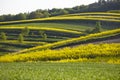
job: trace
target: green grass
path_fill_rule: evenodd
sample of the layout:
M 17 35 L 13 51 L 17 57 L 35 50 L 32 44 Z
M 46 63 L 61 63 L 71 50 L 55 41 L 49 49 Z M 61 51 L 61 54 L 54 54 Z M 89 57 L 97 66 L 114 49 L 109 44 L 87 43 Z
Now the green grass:
M 120 10 L 111 10 L 109 11 L 106 12 L 113 13 L 120 13 Z
M 21 50 L 23 51 L 17 52 L 19 53 L 23 53 L 33 51 L 47 49 L 51 49 L 63 46 L 67 45 L 72 44 L 78 43 L 82 41 L 86 41 L 92 39 L 96 39 L 103 38 L 109 36 L 115 35 L 120 33 L 120 29 L 116 29 L 114 30 L 104 31 L 104 32 L 92 34 L 86 36 L 82 36 L 77 38 L 72 38 L 70 39 L 57 42 L 55 42 L 55 43 L 42 46 L 37 46 L 32 48 Z
M 4 22 L 0 22 L 1 28 L 2 26 L 5 27 L 16 27 L 14 26 L 19 27 L 23 27 L 28 26 L 40 28 L 53 28 L 64 29 L 71 30 L 80 31 L 84 31 L 84 30 L 89 28 L 91 29 L 96 25 L 94 24 L 98 21 L 101 21 L 102 23 L 102 28 L 105 29 L 112 29 L 119 28 L 120 26 L 119 27 L 120 19 L 120 14 L 118 13 L 101 12 L 92 12 L 90 13 L 83 13 L 71 14 L 59 16 L 52 17 L 46 18 L 34 19 L 26 20 L 12 21 Z M 9 24 L 11 25 L 8 25 Z
M 34 24 L 30 26 L 30 24 L 27 26 L 30 30 L 30 32 L 28 36 L 24 36 L 24 43 L 22 44 L 17 41 L 18 37 L 18 35 L 21 33 L 22 29 L 27 25 L 16 26 L 18 25 L 14 26 L 10 25 L 11 26 L 1 26 L 0 28 L 0 32 L 5 32 L 7 36 L 7 41 L 4 41 L 0 40 L 0 44 L 3 46 L 6 46 L 3 51 L 0 51 L 0 52 L 9 51 L 9 50 L 14 52 L 15 51 L 19 51 L 26 48 L 31 48 L 28 46 L 37 46 L 43 42 L 43 43 L 45 42 L 50 43 L 57 42 L 63 40 L 71 38 L 69 37 L 74 37 L 79 36 L 84 34 L 82 32 L 68 29 L 64 29 L 60 28 L 60 25 L 58 29 L 56 26 L 56 28 L 52 28 L 53 25 L 51 25 L 51 27 L 41 27 L 44 25 L 38 26 L 34 26 Z M 44 40 L 39 33 L 39 31 L 45 31 L 45 33 L 47 34 L 47 38 L 48 39 Z M 20 44 L 20 46 L 23 45 L 27 46 L 29 47 L 18 48 Z M 9 45 L 14 45 L 16 46 L 11 46 L 8 48 Z M 45 25 L 47 26 L 50 24 Z M 31 34 L 33 33 L 34 35 Z M 54 25 L 55 27 L 55 23 Z
M 61 29 L 57 28 L 50 28 L 40 27 L 30 26 L 26 26 L 31 30 L 36 30 L 49 31 L 53 31 L 66 33 L 70 33 L 77 34 L 81 34 L 81 32 L 70 30 Z M 14 29 L 12 30 L 17 29 L 24 29 L 25 26 L 20 27 L 16 26 L 9 26 L 7 27 L 3 26 L 5 27 L 0 27 L 0 29 Z
M 43 19 L 19 20 L 19 21 L 8 21 L 8 22 L 0 22 L 1 26 L 2 24 L 9 24 L 10 23 L 11 24 L 11 23 L 26 23 L 26 22 L 38 22 L 39 21 L 41 22 L 41 21 L 52 21 L 52 20 L 70 20 L 71 19 L 71 20 L 101 20 L 101 21 L 108 21 L 109 22 L 109 21 L 112 21 L 112 22 L 120 22 L 120 20 L 117 20 L 115 19 L 115 20 L 112 20 L 111 19 L 109 20 L 109 19 L 103 19 L 99 17 L 98 18 L 94 18 L 94 17 L 93 18 L 85 18 L 88 17 L 90 15 L 94 14 L 94 15 L 107 15 L 107 16 L 110 15 L 111 16 L 112 15 L 114 17 L 117 15 L 118 19 L 120 15 L 118 13 L 102 13 L 100 12 L 98 13 L 98 12 L 94 12 L 94 13 L 79 13 L 79 14 L 74 14 L 71 16 L 71 14 L 70 15 L 68 14 L 68 15 L 63 15 L 63 16 L 50 17 L 50 18 L 42 18 Z M 88 14 L 86 15 L 86 14 Z M 107 15 L 107 14 L 109 14 Z M 75 16 L 74 15 L 75 15 Z M 85 15 L 85 16 L 84 16 Z
M 120 78 L 120 65 L 114 64 L 98 63 L 57 63 L 41 62 L 25 62 L 27 63 L 21 62 L 23 63 L 0 63 L 0 80 L 119 80 Z
M 26 41 L 22 44 L 14 40 L 13 41 L 9 40 L 1 42 L 2 44 L 0 44 L 0 48 L 5 48 L 5 49 L 9 48 L 16 50 L 20 49 L 19 50 L 21 51 L 17 53 L 26 53 L 24 54 L 14 54 L 12 55 L 5 52 L 0 52 L 1 58 L 5 56 L 5 60 L 7 60 L 12 59 L 9 57 L 13 57 L 13 60 L 17 57 L 24 61 L 24 59 L 28 61 L 29 62 L 20 62 L 4 63 L 0 62 L 0 80 L 120 80 L 120 64 L 118 64 L 120 59 L 119 58 L 119 47 L 116 48 L 110 48 L 113 46 L 106 47 L 106 51 L 104 46 L 97 50 L 101 53 L 100 54 L 100 55 L 97 54 L 98 57 L 94 58 L 94 54 L 89 55 L 88 55 L 88 59 L 86 58 L 87 53 L 79 54 L 78 53 L 77 51 L 83 48 L 86 46 L 83 46 L 79 49 L 77 50 L 78 49 L 72 48 L 65 48 L 58 51 L 57 50 L 55 51 L 59 53 L 58 54 L 51 52 L 56 50 L 46 50 L 46 52 L 43 50 L 48 48 L 52 49 L 58 47 L 70 44 L 78 43 L 82 41 L 87 41 L 85 40 L 93 39 L 102 38 L 119 34 L 120 33 L 120 29 L 117 30 L 116 30 L 105 32 L 90 35 L 76 38 L 68 39 L 70 38 L 63 35 L 64 36 L 58 36 L 60 37 L 54 35 L 53 37 L 49 36 L 50 38 L 47 39 L 47 41 L 54 41 L 56 42 L 52 44 L 48 44 L 44 42 L 40 42 L 43 39 L 31 37 L 30 36 L 26 37 Z M 95 12 L 91 12 L 93 13 L 87 13 L 73 14 L 54 17 L 39 19 L 26 20 L 14 21 L 4 22 L 0 22 L 0 27 L 1 31 L 5 30 L 21 29 L 25 27 L 30 27 L 32 31 L 33 30 L 39 30 L 54 31 L 53 33 L 57 34 L 59 31 L 59 33 L 63 33 L 67 32 L 69 34 L 76 34 L 76 35 L 87 29 L 93 29 L 95 25 L 95 23 L 93 24 L 92 22 L 100 21 L 104 22 L 115 23 L 120 23 L 120 14 L 116 13 Z M 37 61 L 36 57 L 32 56 L 34 55 L 37 56 L 36 52 L 40 57 L 43 53 L 43 57 L 41 57 L 41 59 L 45 58 L 45 61 L 49 61 L 49 56 L 51 56 L 58 61 L 52 62 L 54 61 L 48 62 L 31 62 L 33 61 Z M 20 50 L 24 48 L 18 48 L 17 49 L 18 45 L 42 45 L 44 46 L 39 46 L 22 50 Z M 115 25 L 111 27 L 111 26 L 105 27 L 107 26 L 102 25 L 103 30 L 112 29 L 114 29 L 120 27 Z M 80 59 L 78 58 L 72 59 L 73 55 L 73 52 L 77 52 L 76 53 L 76 55 L 83 55 L 82 57 L 84 56 L 85 58 Z M 16 34 L 12 33 L 11 35 L 10 33 L 8 38 L 17 39 Z M 88 48 L 91 51 L 89 52 L 88 50 L 88 54 L 93 50 L 93 53 L 98 53 L 99 52 L 95 52 L 97 47 L 93 48 L 90 49 L 89 45 Z M 4 44 L 17 45 L 17 47 L 15 46 L 5 46 Z M 108 56 L 107 52 L 110 52 L 112 56 Z M 59 56 L 63 56 L 63 59 L 59 60 Z M 28 41 L 34 39 L 36 42 Z M 117 64 L 113 64 L 113 62 L 118 60 L 118 62 L 114 62 Z M 64 55 L 69 58 L 64 58 L 63 54 Z M 69 39 L 64 41 L 60 41 L 60 40 Z M 49 55 L 47 55 L 47 51 L 49 51 Z M 83 23 L 87 21 L 90 23 Z M 10 24 L 11 25 L 6 25 L 6 24 Z M 101 54 L 102 52 L 103 54 L 102 56 Z M 84 61 L 87 59 L 88 61 Z M 40 40 L 40 41 L 36 41 L 38 40 Z M 70 51 L 72 51 L 72 52 L 68 52 Z M 16 55 L 16 57 L 13 56 Z M 85 51 L 87 50 L 86 48 Z M 107 62 L 109 63 L 104 63 Z
M 37 46 L 41 46 L 47 44 L 46 42 L 42 42 L 28 41 L 23 41 L 23 43 L 20 43 L 16 40 L 8 40 L 4 41 L 0 41 L 0 56 L 3 55 L 8 54 L 6 53 L 16 52 L 22 50 L 26 48 L 29 48 Z
M 120 14 L 118 13 L 112 13 L 108 11 L 109 12 L 87 12 L 89 13 L 85 12 L 87 13 L 82 13 L 70 14 L 68 15 L 86 15 L 91 16 L 89 15 L 96 16 L 96 15 L 103 16 L 109 16 L 120 17 Z
M 81 31 L 85 31 L 83 30 L 90 28 L 91 29 L 96 25 L 92 25 L 86 26 L 88 25 L 82 25 L 74 23 L 70 24 L 72 23 L 27 23 L 25 24 L 20 24 L 6 25 L 2 25 L 0 28 L 0 29 L 4 27 L 4 28 L 9 27 L 17 27 L 15 28 L 24 27 L 26 26 L 29 27 L 29 26 L 35 28 L 51 28 L 64 29 L 68 30 Z
M 5 41 L 0 41 L 0 43 L 7 43 L 16 44 L 21 45 L 19 44 L 24 45 L 30 45 L 28 44 L 35 45 L 43 45 L 48 43 L 42 42 L 35 42 L 31 41 L 33 42 L 27 41 L 23 41 L 23 43 L 21 43 L 16 40 L 7 40 Z

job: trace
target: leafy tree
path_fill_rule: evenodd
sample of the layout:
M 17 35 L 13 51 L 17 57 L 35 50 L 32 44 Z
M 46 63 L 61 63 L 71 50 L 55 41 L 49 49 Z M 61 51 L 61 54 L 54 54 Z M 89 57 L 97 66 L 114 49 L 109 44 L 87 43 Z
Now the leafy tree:
M 14 16 L 15 21 L 16 20 L 25 20 L 27 18 L 26 14 L 21 13 Z
M 44 33 L 43 35 L 43 39 L 46 40 L 47 38 L 47 34 Z
M 97 33 L 101 32 L 101 22 L 96 22 L 96 26 L 92 31 L 92 33 Z
M 18 41 L 18 42 L 23 43 L 24 39 L 23 34 L 19 34 Z
M 74 13 L 74 9 L 70 8 L 65 8 L 64 10 L 68 11 L 70 14 Z
M 44 31 L 39 31 L 40 36 L 43 37 L 44 33 Z
M 69 13 L 67 10 L 61 9 L 59 13 L 59 15 L 64 15 Z
M 25 36 L 29 35 L 30 30 L 28 29 L 30 28 L 26 27 L 22 30 L 22 34 Z
M 13 15 L 9 14 L 8 15 L 4 15 L 0 16 L 0 21 L 9 21 L 14 20 L 13 17 Z
M 0 21 L 5 21 L 5 20 L 4 16 L 0 16 Z
M 22 13 L 14 15 L 9 15 L 11 14 L 5 15 L 1 15 L 0 17 L 0 21 L 4 21 L 19 20 L 31 19 L 42 18 L 51 16 L 55 16 L 62 15 L 70 13 L 70 14 L 84 12 L 96 12 L 105 11 L 116 10 L 120 10 L 120 6 L 119 8 L 120 4 L 120 0 L 97 0 L 99 1 L 88 5 L 84 5 L 76 6 L 72 8 L 68 8 L 60 9 L 54 8 L 50 10 L 43 10 L 39 9 L 35 11 L 28 13 Z
M 47 12 L 49 11 L 44 11 L 43 13 L 43 17 L 47 18 L 48 17 L 51 15 Z
M 34 12 L 31 12 L 29 16 L 29 20 L 30 19 L 40 18 L 44 16 L 43 15 L 41 12 L 36 12 L 38 11 Z
M 46 35 L 44 31 L 39 31 L 40 36 L 45 40 L 47 39 L 47 33 Z
M 5 33 L 3 32 L 1 32 L 1 39 L 4 41 L 8 40 L 7 39 L 7 37 Z
M 13 20 L 13 15 L 9 14 L 7 15 L 4 16 L 4 17 L 6 21 L 10 21 Z
M 91 29 L 87 29 L 86 28 L 85 33 L 90 34 L 91 33 Z

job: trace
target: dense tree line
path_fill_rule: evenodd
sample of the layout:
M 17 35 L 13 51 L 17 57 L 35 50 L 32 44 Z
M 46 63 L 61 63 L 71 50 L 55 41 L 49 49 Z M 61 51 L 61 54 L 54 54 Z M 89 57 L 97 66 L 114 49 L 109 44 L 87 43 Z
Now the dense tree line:
M 120 10 L 120 0 L 97 0 L 99 1 L 88 5 L 74 6 L 76 7 L 70 8 L 58 9 L 54 8 L 50 10 L 43 10 L 39 9 L 35 11 L 28 13 L 21 13 L 14 15 L 9 14 L 7 15 L 1 15 L 0 17 L 0 21 L 5 21 L 20 20 L 33 19 L 40 18 L 44 18 L 52 16 L 55 16 L 67 14 L 77 13 L 86 12 L 96 12 L 103 11 L 116 10 Z

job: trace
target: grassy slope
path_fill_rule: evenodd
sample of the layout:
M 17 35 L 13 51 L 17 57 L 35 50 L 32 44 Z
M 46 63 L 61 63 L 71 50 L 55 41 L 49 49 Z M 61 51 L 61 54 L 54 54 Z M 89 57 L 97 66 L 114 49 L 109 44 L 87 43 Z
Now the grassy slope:
M 16 52 L 22 50 L 26 48 L 29 48 L 37 46 L 41 46 L 47 44 L 46 42 L 37 42 L 29 41 L 25 41 L 22 43 L 17 42 L 19 41 L 13 40 L 8 40 L 6 41 L 0 41 L 0 56 L 3 55 L 4 55 L 11 52 L 12 54 L 12 52 Z
M 118 28 L 117 27 L 120 27 L 120 26 L 118 26 L 119 22 L 120 22 L 120 17 L 119 13 L 110 13 L 102 12 L 96 13 L 98 12 L 94 12 L 90 13 L 83 13 L 75 14 L 71 14 L 60 16 L 46 18 L 38 19 L 24 20 L 16 21 L 0 22 L 0 25 L 8 24 L 12 24 L 16 23 L 15 24 L 19 23 L 18 26 L 19 26 L 20 23 L 20 25 L 21 27 L 21 24 L 26 25 L 26 24 L 22 24 L 25 23 L 36 23 L 38 24 L 34 26 L 38 26 L 37 25 L 44 27 L 44 26 L 47 27 L 51 27 L 51 26 L 56 28 L 57 27 L 62 26 L 59 28 L 63 28 L 70 29 L 77 30 L 76 28 L 78 27 L 76 26 L 80 26 L 78 25 L 83 23 L 88 25 L 87 26 L 91 23 L 94 23 L 94 25 L 96 21 L 108 22 L 110 22 L 106 24 L 106 23 L 104 24 L 111 26 L 108 24 L 112 22 L 114 25 L 114 23 L 118 25 L 115 25 L 114 27 Z M 76 27 L 72 27 L 72 28 L 68 26 L 72 26 L 72 25 Z M 111 29 L 110 28 L 111 27 L 107 27 L 107 29 Z M 81 28 L 85 29 L 82 25 Z M 33 25 L 35 25 L 34 24 L 30 24 L 31 25 Z M 113 28 L 113 26 L 111 28 L 112 30 Z M 38 23 L 41 23 L 40 25 Z M 28 26 L 29 24 L 27 24 Z
M 89 17 L 89 15 L 94 14 L 103 14 L 109 16 L 107 15 L 111 14 L 109 15 L 113 14 L 113 18 L 116 17 L 114 18 L 119 18 L 120 15 L 118 13 L 87 13 L 87 16 L 82 15 L 82 16 L 79 14 L 80 15 L 74 14 L 71 16 L 72 15 L 66 15 L 68 16 L 64 15 L 66 16 L 60 16 L 47 18 L 39 19 L 25 20 L 15 21 L 1 22 L 0 24 L 4 24 L 15 23 L 19 23 L 23 22 L 21 23 L 28 22 L 41 21 L 45 21 L 49 20 L 47 21 L 56 20 L 71 20 L 69 19 L 74 20 L 95 20 L 108 21 L 116 22 L 120 22 L 120 20 L 113 19 L 109 19 L 105 18 L 105 19 L 98 17 L 99 18 Z M 117 16 L 117 17 L 114 16 L 118 15 Z M 76 16 L 72 16 L 74 15 Z M 83 13 L 82 12 L 82 14 L 83 14 Z M 86 14 L 86 13 L 85 12 L 85 14 Z M 110 16 L 110 17 L 111 17 L 112 16 Z M 87 18 L 86 19 L 86 17 L 87 17 Z
M 32 43 L 34 42 L 38 43 L 39 46 L 39 42 L 47 42 L 49 43 L 63 40 L 68 39 L 68 38 L 73 36 L 73 37 L 77 35 L 79 36 L 83 33 L 78 30 L 78 25 L 76 29 L 75 27 L 76 30 L 73 30 L 60 28 L 60 26 L 65 26 L 64 24 L 58 24 L 58 26 L 56 22 L 56 24 L 54 23 L 55 24 L 49 23 L 50 24 L 45 23 L 47 24 L 42 23 L 42 25 L 40 24 L 32 24 L 34 25 L 29 24 L 23 25 L 25 24 L 21 25 L 23 24 L 19 25 L 16 25 L 12 26 L 14 25 L 2 26 L 0 28 L 0 32 L 5 32 L 7 34 L 7 38 L 8 40 L 4 42 L 5 41 L 0 41 L 1 44 L 0 45 L 1 45 L 0 48 L 2 48 L 1 52 L 0 50 L 1 54 L 5 51 L 7 52 L 11 51 L 10 52 L 18 51 L 22 49 L 28 48 L 29 46 L 30 45 L 34 44 Z M 21 48 L 17 48 L 20 46 L 16 43 L 17 42 L 18 36 L 21 31 L 21 29 L 23 29 L 26 25 L 30 30 L 30 34 L 29 36 L 25 36 L 24 39 L 25 41 L 29 41 L 30 44 L 28 44 L 27 43 L 28 47 L 26 47 L 22 46 L 25 48 L 19 47 Z M 47 40 L 43 40 L 40 35 L 39 33 L 38 35 L 38 31 L 45 31 L 46 34 L 47 32 Z M 14 44 L 16 46 L 10 46 L 13 45 L 13 42 L 12 40 L 16 41 Z M 68 28 L 72 28 L 72 26 L 70 25 L 67 26 Z M 32 32 L 34 32 L 34 35 L 31 35 Z M 55 26 L 55 28 L 52 28 L 52 26 Z M 41 27 L 45 25 L 46 25 L 45 27 Z M 46 27 L 48 26 L 50 25 L 50 27 Z M 8 48 L 9 45 L 9 50 Z
M 49 31 L 53 31 L 66 33 L 79 34 L 81 34 L 81 32 L 76 31 L 72 30 L 68 30 L 56 28 L 52 28 L 40 27 L 29 26 L 27 27 L 31 30 L 36 30 Z M 25 25 L 21 27 L 14 26 L 2 27 L 0 27 L 0 29 L 6 29 L 7 31 L 8 28 L 12 30 L 13 28 L 13 30 L 16 29 L 23 29 Z
M 120 75 L 119 73 L 120 69 L 120 65 L 114 64 L 98 63 L 46 63 L 40 62 L 22 63 L 18 63 L 14 62 L 16 63 L 0 63 L 0 79 L 3 80 L 80 80 L 78 79 L 83 80 L 118 80 L 120 79 Z
M 57 21 L 61 20 L 59 21 L 64 20 L 62 21 L 67 20 L 79 20 L 77 21 L 82 20 L 98 20 L 113 21 L 113 22 L 120 19 L 119 18 L 120 15 L 115 13 L 97 13 L 93 12 L 95 13 L 89 13 L 73 14 L 60 16 L 48 18 L 41 19 L 27 20 L 23 21 L 22 19 L 22 22 L 20 21 L 15 21 L 15 22 L 13 21 L 9 23 L 13 23 L 20 22 L 21 24 L 12 25 L 8 25 L 4 26 L 3 25 L 0 27 L 1 29 L 10 27 L 15 29 L 16 28 L 22 28 L 26 26 L 29 26 L 34 29 L 50 30 L 50 29 L 54 31 L 56 27 L 57 29 L 56 31 L 66 32 L 66 31 L 63 30 L 65 29 L 69 30 L 67 32 L 74 33 L 77 33 L 77 31 L 85 31 L 83 30 L 87 29 L 87 27 L 79 25 L 79 23 L 75 24 L 74 22 L 70 24 L 66 23 L 67 22 L 63 23 L 60 22 L 56 23 L 52 22 L 54 23 L 34 23 L 22 24 L 22 23 L 26 22 L 31 22 L 44 21 L 42 22 L 49 20 L 47 21 L 51 20 L 49 21 L 59 20 Z M 42 49 L 49 48 L 53 48 L 58 47 L 65 44 L 65 45 L 71 43 L 78 42 L 77 40 L 73 40 L 72 42 L 68 40 L 67 40 L 68 42 L 65 41 L 56 43 L 51 45 L 50 43 L 50 45 L 46 45 L 42 47 Z M 32 48 L 27 51 L 31 50 L 29 51 L 34 50 L 41 49 L 41 46 L 40 48 L 38 47 L 34 47 L 36 48 Z M 4 24 L 4 22 L 1 22 L 0 24 Z M 5 24 L 6 24 L 10 22 L 5 22 Z M 94 35 L 93 39 L 95 37 Z M 71 31 L 72 30 L 74 31 Z M 81 41 L 81 38 L 80 39 Z M 24 50 L 23 51 L 24 53 Z
M 28 44 L 28 46 L 32 44 L 34 42 L 38 42 L 38 43 L 42 41 L 43 42 L 47 42 L 49 43 L 63 40 L 68 39 L 68 38 L 73 36 L 73 37 L 77 35 L 81 35 L 82 34 L 81 30 L 82 31 L 86 28 L 81 28 L 81 26 L 80 25 L 76 25 L 75 27 L 75 24 L 73 29 L 73 25 L 68 24 L 52 23 L 34 23 L 30 24 L 20 24 L 14 25 L 0 26 L 0 32 L 5 32 L 7 35 L 8 40 L 9 41 L 5 42 L 0 41 L 0 43 L 2 43 L 0 47 L 1 48 L 3 49 L 0 51 L 2 55 L 2 52 L 7 51 L 5 52 L 10 52 L 8 51 L 12 52 L 21 50 L 21 49 L 25 49 L 25 47 L 23 48 L 22 47 L 18 48 L 19 46 L 19 45 L 17 46 L 10 46 L 10 45 L 13 45 L 11 40 L 17 40 L 18 36 L 21 31 L 21 29 L 22 29 L 27 26 L 30 30 L 30 36 L 24 37 L 25 41 L 28 41 L 32 43 L 30 44 Z M 45 31 L 46 34 L 47 32 L 47 39 L 46 41 L 42 39 L 40 35 L 39 36 L 38 31 Z M 33 32 L 35 33 L 32 37 L 31 34 Z M 9 46 L 11 47 L 9 47 L 9 50 L 7 47 Z M 9 45 L 7 45 L 5 44 L 8 44 L 9 42 Z M 17 43 L 13 43 L 15 44 L 17 45 Z M 4 47 L 3 46 L 5 47 L 6 46 L 6 48 L 2 48 Z M 82 27 L 84 27 L 83 25 Z M 64 27 L 66 28 L 63 28 Z
M 26 52 L 39 50 L 46 49 L 51 48 L 49 49 L 54 48 L 66 45 L 74 43 L 79 43 L 81 41 L 85 41 L 91 39 L 95 39 L 99 38 L 113 35 L 118 34 L 120 33 L 120 29 L 114 29 L 116 30 L 111 30 L 102 32 L 100 33 L 92 34 L 85 36 L 76 38 L 72 38 L 70 39 L 57 42 L 55 42 L 55 43 L 42 46 L 39 46 L 28 49 L 23 50 L 17 53 L 25 53 Z
M 15 28 L 19 27 L 23 27 L 27 26 L 30 27 L 28 26 L 35 28 L 51 28 L 64 29 L 69 30 L 80 31 L 84 31 L 84 30 L 89 28 L 92 29 L 93 27 L 93 25 L 88 26 L 77 24 L 74 23 L 74 24 L 60 23 L 52 23 L 48 22 L 50 23 L 31 23 L 21 24 L 7 25 L 2 25 L 0 28 L 1 28 L 5 27 L 3 28 L 10 27 L 17 27 Z

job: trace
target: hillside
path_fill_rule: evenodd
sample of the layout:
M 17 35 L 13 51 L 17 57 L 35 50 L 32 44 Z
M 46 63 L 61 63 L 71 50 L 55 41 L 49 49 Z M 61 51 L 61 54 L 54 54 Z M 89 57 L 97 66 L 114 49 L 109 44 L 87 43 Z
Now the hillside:
M 104 27 L 105 25 L 108 29 L 110 28 L 114 29 L 113 28 L 114 25 L 114 28 L 119 28 L 120 18 L 120 14 L 118 13 L 101 12 L 92 12 L 90 13 L 83 13 L 75 14 L 71 14 L 60 16 L 46 18 L 38 19 L 25 20 L 15 21 L 1 22 L 0 21 L 0 25 L 16 24 L 29 23 L 65 23 L 74 24 L 72 23 L 77 24 L 75 23 L 80 24 L 89 24 L 87 25 L 91 24 L 95 24 L 97 21 L 101 21 L 103 25 Z M 109 28 L 108 27 L 109 25 Z
M 4 15 L 0 15 L 0 80 L 120 80 L 120 0 L 76 0 L 78 1 L 72 0 L 36 0 L 38 1 L 30 0 L 4 0 L 0 2 L 1 9 L 0 12 Z M 35 8 L 36 6 L 37 10 L 33 11 Z M 66 9 L 65 6 L 69 6 Z M 70 6 L 76 6 L 71 8 Z M 8 11 L 11 14 L 7 14 Z M 24 10 L 28 12 L 24 12 Z M 31 9 L 31 11 L 28 10 Z
M 34 52 L 35 51 L 47 49 L 49 49 L 47 48 L 52 49 L 62 47 L 72 45 L 74 45 L 86 42 L 90 42 L 90 40 L 94 42 L 100 40 L 100 39 L 103 40 L 106 38 L 106 39 L 110 37 L 117 36 L 119 39 L 120 33 L 120 29 L 116 29 L 116 30 L 105 31 L 100 33 L 92 34 L 89 35 L 76 38 L 72 38 L 70 39 L 57 42 L 50 44 L 45 45 L 43 46 L 39 46 L 28 49 L 26 49 L 22 51 L 18 52 L 19 53 L 24 53 L 32 51 Z
M 5 32 L 7 36 L 7 40 L 6 42 L 2 41 L 0 41 L 1 55 L 3 54 L 1 53 L 18 52 L 22 50 L 27 48 L 31 48 L 37 46 L 41 46 L 48 43 L 52 43 L 68 39 L 73 38 L 75 38 L 87 35 L 86 32 L 87 29 L 91 30 L 95 28 L 96 26 L 96 22 L 100 21 L 102 26 L 102 31 L 114 29 L 120 28 L 119 23 L 120 25 L 120 15 L 119 13 L 101 12 L 93 12 L 89 13 L 83 13 L 71 14 L 59 16 L 46 18 L 41 19 L 37 19 L 25 20 L 16 21 L 0 22 L 0 32 Z M 19 42 L 18 44 L 18 36 L 26 27 L 30 30 L 29 35 L 25 36 L 24 37 L 24 43 L 20 44 Z M 47 35 L 47 39 L 45 41 L 42 37 L 40 32 L 42 32 Z M 96 40 L 91 39 L 91 40 L 80 42 L 83 43 L 88 43 L 92 41 L 93 44 L 97 39 Z M 105 40 L 107 39 L 103 39 L 101 40 Z M 98 40 L 99 42 L 99 39 Z

